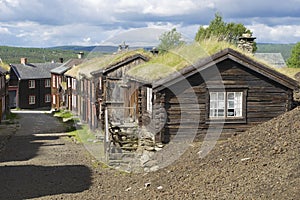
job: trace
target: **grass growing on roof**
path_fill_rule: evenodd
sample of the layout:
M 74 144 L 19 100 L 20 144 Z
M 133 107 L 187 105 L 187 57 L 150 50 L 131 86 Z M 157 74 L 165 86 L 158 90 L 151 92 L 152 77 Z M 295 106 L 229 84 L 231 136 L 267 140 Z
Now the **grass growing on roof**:
M 165 53 L 162 53 L 157 56 L 153 56 L 149 62 L 145 63 L 134 68 L 128 71 L 128 75 L 140 79 L 145 80 L 150 82 L 167 76 L 175 72 L 195 63 L 200 59 L 208 57 L 213 54 L 217 53 L 217 52 L 227 48 L 231 48 L 240 52 L 236 46 L 225 41 L 218 41 L 215 39 L 209 39 L 204 41 L 198 43 L 198 42 L 186 45 L 182 45 L 169 51 Z
M 104 55 L 100 57 L 93 58 L 79 65 L 78 66 L 78 72 L 76 73 L 81 73 L 87 75 L 85 76 L 89 77 L 91 76 L 91 72 L 99 70 L 104 69 L 117 64 L 135 55 L 139 54 L 141 55 L 149 58 L 151 55 L 151 53 L 142 49 L 138 49 L 136 50 L 126 51 L 114 54 Z

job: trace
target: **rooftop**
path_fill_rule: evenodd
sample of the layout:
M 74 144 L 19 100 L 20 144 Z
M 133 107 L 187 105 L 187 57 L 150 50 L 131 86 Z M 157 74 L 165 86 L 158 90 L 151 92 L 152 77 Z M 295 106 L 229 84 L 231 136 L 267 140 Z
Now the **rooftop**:
M 55 68 L 60 67 L 58 66 L 63 65 L 60 63 L 29 63 L 25 64 L 13 64 L 11 65 L 13 70 L 17 73 L 17 76 L 21 79 L 36 79 L 51 78 L 51 74 L 50 71 Z
M 107 55 L 103 55 L 103 56 L 90 59 L 84 59 L 86 60 L 82 63 L 74 67 L 65 73 L 68 76 L 74 77 L 78 77 L 79 75 L 80 74 L 85 76 L 89 78 L 93 75 L 90 74 L 93 72 L 100 72 L 104 70 L 108 69 L 121 63 L 124 61 L 137 55 L 140 55 L 146 58 L 150 58 L 148 57 L 152 54 L 142 49 L 138 49 L 138 50 L 125 51 L 113 54 Z

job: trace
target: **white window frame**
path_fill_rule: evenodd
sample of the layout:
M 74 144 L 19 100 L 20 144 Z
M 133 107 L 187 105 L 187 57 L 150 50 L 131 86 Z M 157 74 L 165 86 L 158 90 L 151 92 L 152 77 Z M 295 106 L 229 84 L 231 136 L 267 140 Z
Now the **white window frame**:
M 76 79 L 72 78 L 72 89 L 74 89 L 75 91 L 76 87 L 76 83 L 77 85 Z
M 52 100 L 53 104 L 56 104 L 56 95 L 52 95 Z
M 152 101 L 153 97 L 152 99 L 153 95 L 153 91 L 152 88 L 148 88 L 147 86 L 146 93 L 146 108 L 147 112 L 152 113 L 153 103 Z
M 46 94 L 45 97 L 45 103 L 47 103 L 51 102 L 51 95 L 50 94 Z
M 68 86 L 66 87 L 71 88 L 72 88 L 72 82 L 71 77 L 68 77 L 67 80 Z
M 30 89 L 34 89 L 35 87 L 35 80 L 29 80 L 28 84 L 29 82 L 29 87 Z
M 228 91 L 224 92 L 224 91 L 220 92 L 214 91 L 209 93 L 210 100 L 209 109 L 209 118 L 212 119 L 222 119 L 226 118 L 228 119 L 243 118 L 244 112 L 243 112 L 244 98 L 244 92 L 242 91 Z
M 35 105 L 36 103 L 36 96 L 34 95 L 29 95 L 29 105 Z
M 49 79 L 45 79 L 45 88 L 47 88 L 51 87 L 51 80 Z
M 52 87 L 55 88 L 56 88 L 56 76 L 54 74 L 52 77 Z

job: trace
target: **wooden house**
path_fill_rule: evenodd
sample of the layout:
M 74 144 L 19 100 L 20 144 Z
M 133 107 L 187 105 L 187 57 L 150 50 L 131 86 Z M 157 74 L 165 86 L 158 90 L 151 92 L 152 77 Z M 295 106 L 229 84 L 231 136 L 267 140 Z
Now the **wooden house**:
M 62 63 L 28 63 L 26 58 L 21 58 L 21 64 L 12 64 L 10 71 L 9 90 L 10 106 L 11 108 L 32 109 L 51 109 L 51 75 L 50 71 L 55 68 L 59 67 Z
M 127 78 L 141 83 L 140 90 L 140 94 L 143 98 L 140 114 L 140 124 L 143 126 L 149 126 L 155 137 L 156 142 L 162 142 L 167 143 L 176 136 L 181 138 L 193 136 L 204 137 L 208 131 L 211 137 L 218 136 L 219 131 L 225 137 L 245 130 L 258 124 L 271 119 L 293 108 L 293 91 L 299 88 L 298 82 L 272 69 L 256 60 L 253 56 L 244 54 L 230 48 L 227 48 L 189 64 L 182 65 L 181 69 L 171 70 L 163 71 L 158 74 L 155 70 L 159 70 L 159 65 L 151 63 L 134 68 L 127 73 Z M 160 65 L 161 69 L 165 65 Z
M 103 130 L 104 128 L 104 115 L 106 107 L 110 107 L 108 110 L 112 111 L 111 107 L 119 107 L 117 110 L 122 110 L 126 109 L 122 103 L 124 99 L 121 86 L 124 73 L 133 66 L 134 66 L 148 59 L 140 53 L 142 51 L 126 51 L 128 50 L 111 55 L 108 55 L 88 60 L 81 64 L 67 71 L 65 75 L 69 81 L 68 82 L 67 87 L 71 89 L 68 94 L 72 104 L 69 106 L 75 113 L 79 115 L 82 121 L 87 123 L 92 130 L 98 129 Z
M 6 77 L 8 73 L 8 71 L 0 66 L 0 122 L 1 124 L 1 120 L 5 119 L 5 117 L 9 110 L 8 103 L 8 83 Z
M 61 109 L 59 108 L 64 108 L 71 109 L 71 99 L 70 95 L 71 81 L 71 77 L 67 78 L 64 74 L 65 72 L 69 70 L 73 67 L 80 64 L 85 60 L 80 57 L 81 58 L 75 59 L 71 59 L 64 63 L 60 66 L 51 70 L 51 89 L 52 105 L 52 109 L 57 110 Z

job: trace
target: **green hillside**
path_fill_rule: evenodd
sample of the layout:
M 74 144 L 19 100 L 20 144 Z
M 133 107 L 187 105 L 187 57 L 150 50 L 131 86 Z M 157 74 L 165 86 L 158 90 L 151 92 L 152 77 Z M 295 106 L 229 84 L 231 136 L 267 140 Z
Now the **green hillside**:
M 60 57 L 61 59 L 62 57 L 65 61 L 71 58 L 77 58 L 77 52 L 72 50 L 49 49 L 45 48 L 26 48 L 16 47 L 0 46 L 0 57 L 4 63 L 19 63 L 21 57 L 26 57 L 30 63 L 37 63 L 50 62 L 52 61 L 59 62 Z
M 28 62 L 33 63 L 49 62 L 53 61 L 58 62 L 59 58 L 63 58 L 65 61 L 71 58 L 77 58 L 77 53 L 80 51 L 84 51 L 84 53 L 90 57 L 95 56 L 99 56 L 99 54 L 107 53 L 111 53 L 117 51 L 117 47 L 109 46 L 64 46 L 49 48 L 28 48 L 16 47 L 0 46 L 0 57 L 4 63 L 19 63 L 21 57 L 28 57 Z M 296 44 L 271 44 L 257 43 L 258 50 L 257 48 L 257 53 L 281 53 L 286 61 L 290 57 L 291 49 Z

